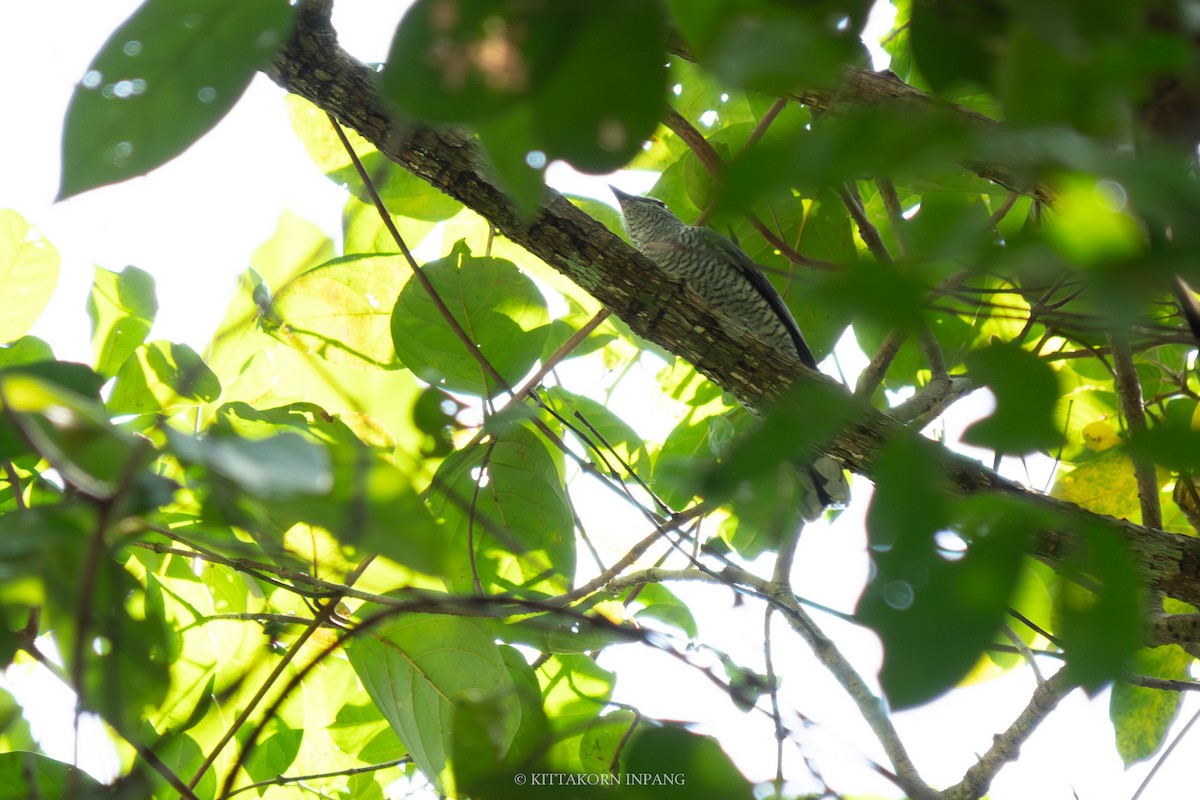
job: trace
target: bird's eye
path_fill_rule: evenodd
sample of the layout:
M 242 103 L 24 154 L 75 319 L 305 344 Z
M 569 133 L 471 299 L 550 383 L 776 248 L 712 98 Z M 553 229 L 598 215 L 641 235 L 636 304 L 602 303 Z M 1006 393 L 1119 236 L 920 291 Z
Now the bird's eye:
M 660 207 L 665 209 L 666 207 L 665 203 L 659 199 L 653 198 L 648 198 L 651 202 Z

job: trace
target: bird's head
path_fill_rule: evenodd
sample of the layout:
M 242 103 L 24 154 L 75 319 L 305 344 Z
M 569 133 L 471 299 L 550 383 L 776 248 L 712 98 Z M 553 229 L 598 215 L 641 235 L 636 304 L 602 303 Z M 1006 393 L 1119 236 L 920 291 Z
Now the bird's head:
M 649 244 L 673 239 L 685 225 L 666 206 L 662 201 L 655 198 L 628 194 L 610 185 L 610 188 L 620 205 L 625 228 L 637 248 L 644 251 Z

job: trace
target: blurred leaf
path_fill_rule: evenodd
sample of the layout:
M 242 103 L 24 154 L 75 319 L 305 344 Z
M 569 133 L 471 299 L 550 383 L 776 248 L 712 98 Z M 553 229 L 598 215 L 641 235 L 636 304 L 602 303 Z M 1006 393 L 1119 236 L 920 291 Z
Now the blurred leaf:
M 565 159 L 581 171 L 600 174 L 623 166 L 641 150 L 642 144 L 654 131 L 664 111 L 667 89 L 667 74 L 663 44 L 667 30 L 657 5 L 639 0 L 602 0 L 589 3 L 590 11 L 565 57 L 554 69 L 534 105 L 535 125 L 551 156 Z
M 1001 3 L 987 2 L 968 4 L 945 3 L 934 0 L 912 0 L 910 25 L 908 33 L 913 60 L 934 90 L 944 93 L 971 83 L 982 85 L 990 83 L 996 46 L 997 31 L 1006 23 L 1007 11 Z
M 1062 181 L 1057 188 L 1056 201 L 1041 230 L 1046 240 L 1066 258 L 1081 266 L 1111 263 L 1135 257 L 1145 249 L 1146 241 L 1138 223 L 1125 209 L 1125 189 L 1112 181 L 1098 181 L 1091 177 L 1076 176 Z
M 453 791 L 448 772 L 456 706 L 472 697 L 497 697 L 499 717 L 493 721 L 492 736 L 506 750 L 516 733 L 522 715 L 513 680 L 495 642 L 492 628 L 482 621 L 461 617 L 411 613 L 383 621 L 357 637 L 345 648 L 350 662 L 373 701 L 387 719 L 426 778 L 445 794 Z M 379 612 L 379 607 L 369 605 L 360 610 L 361 615 Z
M 545 299 L 532 281 L 510 262 L 502 259 L 473 257 L 464 242 L 458 242 L 450 256 L 424 265 L 424 274 L 472 341 L 509 385 L 513 385 L 531 369 L 540 354 L 549 319 Z M 397 357 L 420 378 L 451 390 L 491 396 L 500 390 L 493 378 L 484 375 L 481 367 L 449 325 L 419 281 L 413 279 L 404 285 L 392 313 L 391 331 Z
M 524 104 L 501 115 L 475 124 L 480 143 L 487 154 L 503 185 L 525 218 L 531 221 L 548 196 L 547 188 L 544 184 L 544 172 L 549 160 L 537 133 L 532 109 Z
M 8 344 L 0 346 L 0 368 L 35 363 L 41 361 L 51 361 L 54 357 L 53 351 L 49 344 L 35 336 L 23 336 Z
M 215 401 L 221 393 L 220 383 L 213 372 L 189 346 L 165 341 L 153 341 L 137 348 L 118 370 L 108 406 L 113 413 L 140 414 L 167 412 Z
M 118 273 L 96 267 L 94 283 L 88 299 L 87 310 L 92 323 L 92 342 L 97 372 L 108 377 L 114 377 L 122 365 L 144 342 L 153 324 L 158 307 L 153 276 L 136 267 L 130 266 Z
M 58 279 L 60 258 L 57 249 L 37 233 L 18 212 L 8 209 L 0 209 L 0 296 L 4 297 L 4 313 L 0 315 L 0 343 L 10 342 L 24 335 L 35 322 L 51 297 Z
M 286 41 L 291 29 L 291 9 L 286 0 L 262 0 L 232 4 L 219 0 L 146 0 L 125 23 L 115 30 L 92 61 L 70 100 L 63 139 L 63 166 L 59 200 L 87 190 L 142 175 L 176 157 L 212 128 L 234 105 L 256 73 Z
M 933 531 L 925 532 L 927 547 L 910 545 L 878 550 L 872 555 L 876 570 L 859 604 L 855 615 L 879 634 L 884 646 L 884 662 L 879 677 L 890 704 L 897 709 L 915 707 L 936 698 L 968 674 L 1001 625 L 1015 592 L 1020 566 L 1030 544 L 1030 534 L 1045 523 L 1040 513 L 1016 501 L 997 496 L 976 496 L 957 504 L 950 528 L 967 543 L 966 553 L 936 549 Z M 877 498 L 872 504 L 872 516 L 876 515 Z
M 245 439 L 218 428 L 208 435 L 196 439 L 171 431 L 168 435 L 173 451 L 182 459 L 205 467 L 248 493 L 260 497 L 286 499 L 298 495 L 322 495 L 328 493 L 333 483 L 328 452 L 299 434 L 284 431 L 269 438 Z
M 0 375 L 0 406 L 12 415 L 6 421 L 19 427 L 20 435 L 0 428 L 0 446 L 19 454 L 30 447 L 48 461 L 69 484 L 97 498 L 108 498 L 120 487 L 123 479 L 137 474 L 133 461 L 153 459 L 153 451 L 131 435 L 112 426 L 99 399 L 82 395 L 62 385 L 56 378 L 72 371 L 53 368 L 75 366 L 95 379 L 95 374 L 80 365 L 63 365 L 58 362 L 42 362 L 24 367 L 10 368 Z M 54 375 L 47 380 L 38 373 Z
M 1161 750 L 1170 727 L 1178 716 L 1183 699 L 1182 693 L 1138 686 L 1126 680 L 1117 680 L 1112 689 L 1109 714 L 1115 728 L 1117 750 L 1126 767 L 1152 756 Z M 1134 660 L 1134 674 L 1173 680 L 1187 681 L 1191 679 L 1189 667 L 1194 659 L 1179 646 L 1174 644 L 1153 648 L 1144 648 L 1138 651 Z
M 786 92 L 801 86 L 826 83 L 836 80 L 844 64 L 864 64 L 867 58 L 859 36 L 872 3 L 862 0 L 851 2 L 813 2 L 797 4 L 767 0 L 736 0 L 720 3 L 672 0 L 670 6 L 681 31 L 702 63 L 730 83 L 768 93 Z
M 33 752 L 9 752 L 0 754 L 0 798 L 7 800 L 25 800 L 32 797 L 41 800 L 66 800 L 70 788 L 70 797 L 82 800 L 96 800 L 111 796 L 109 787 L 102 785 L 85 772 L 73 766 Z
M 749 800 L 754 797 L 753 787 L 739 771 L 714 738 L 691 733 L 682 727 L 673 725 L 660 727 L 645 727 L 638 731 L 627 746 L 622 758 L 622 767 L 626 775 L 661 775 L 665 782 L 656 781 L 654 785 L 636 786 L 627 780 L 625 787 L 631 798 L 687 798 L 691 800 Z
M 1130 668 L 1133 656 L 1142 643 L 1141 611 L 1144 607 L 1137 568 L 1127 546 L 1115 530 L 1080 517 L 1075 522 L 1074 546 L 1059 573 L 1064 580 L 1057 599 L 1061 624 L 1060 639 L 1072 678 L 1080 683 L 1089 694 L 1095 694 L 1106 684 L 1117 679 Z
M 409 8 L 394 34 L 383 75 L 383 94 L 410 114 L 442 122 L 473 122 L 501 113 L 542 89 L 585 26 L 590 3 L 562 3 L 546 0 L 520 3 L 509 0 L 467 0 L 448 6 L 435 0 L 419 0 Z
M 400 256 L 352 255 L 333 260 L 305 272 L 289 282 L 275 295 L 270 307 L 273 324 L 269 332 L 277 339 L 301 351 L 318 355 L 330 362 L 363 368 L 386 368 L 398 366 L 391 340 L 390 325 L 392 309 L 408 278 L 409 271 Z
M 995 395 L 996 407 L 991 416 L 971 424 L 961 437 L 965 443 L 992 449 L 1000 453 L 1018 455 L 1051 448 L 1062 441 L 1062 434 L 1054 426 L 1053 413 L 1059 398 L 1059 385 L 1054 370 L 1031 353 L 1016 346 L 999 344 L 970 353 L 965 360 L 968 372 L 973 378 L 987 385 Z

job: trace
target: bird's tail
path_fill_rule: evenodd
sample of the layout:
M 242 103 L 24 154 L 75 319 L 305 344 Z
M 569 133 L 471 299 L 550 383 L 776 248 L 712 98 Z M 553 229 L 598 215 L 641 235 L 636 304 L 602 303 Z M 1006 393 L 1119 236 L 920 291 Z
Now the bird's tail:
M 806 520 L 811 521 L 817 519 L 828 506 L 844 506 L 849 500 L 849 485 L 842 467 L 837 461 L 827 455 L 821 455 L 806 467 L 802 476 L 803 503 L 802 514 Z

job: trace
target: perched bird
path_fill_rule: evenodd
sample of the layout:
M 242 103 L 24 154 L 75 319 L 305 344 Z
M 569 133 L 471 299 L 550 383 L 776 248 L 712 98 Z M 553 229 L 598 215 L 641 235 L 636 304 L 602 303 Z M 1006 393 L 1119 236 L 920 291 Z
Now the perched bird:
M 767 343 L 790 352 L 811 369 L 817 369 L 817 362 L 781 296 L 753 260 L 732 241 L 712 229 L 686 225 L 658 199 L 627 194 L 609 185 L 620 205 L 625 228 L 636 248 L 670 274 L 683 280 L 696 292 Z M 828 456 L 820 455 L 806 470 L 811 485 L 805 493 L 803 513 L 806 519 L 815 519 L 828 504 L 843 504 L 848 500 L 849 490 L 841 465 Z

